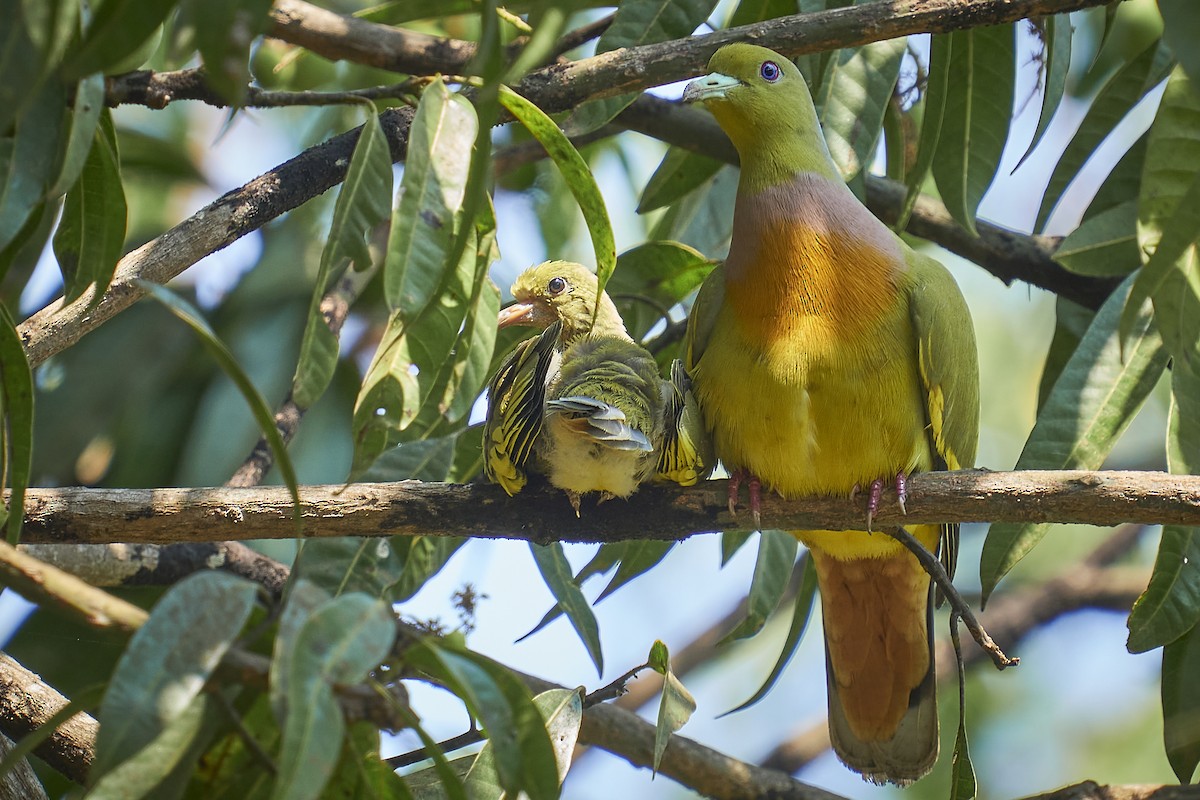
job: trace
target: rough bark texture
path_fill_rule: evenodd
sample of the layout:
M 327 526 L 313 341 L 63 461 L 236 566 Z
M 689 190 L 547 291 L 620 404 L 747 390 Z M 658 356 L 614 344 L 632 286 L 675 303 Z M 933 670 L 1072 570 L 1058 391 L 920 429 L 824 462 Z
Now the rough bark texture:
M 596 542 L 635 539 L 679 540 L 698 533 L 735 529 L 751 524 L 748 513 L 734 519 L 727 510 L 727 482 L 719 480 L 688 488 L 651 486 L 644 488 L 627 501 L 611 501 L 599 506 L 585 500 L 582 517 L 577 518 L 561 491 L 531 487 L 514 499 L 493 485 L 407 482 L 301 487 L 303 526 L 294 523 L 289 496 L 284 488 L 31 489 L 26 497 L 25 543 L 164 543 L 328 536 L 439 535 L 524 539 L 537 542 Z M 899 524 L 984 521 L 1077 523 L 1110 526 L 1126 523 L 1200 524 L 1200 477 L 1129 471 L 1042 471 L 996 472 L 970 471 L 919 474 L 910 479 L 906 516 L 888 496 L 874 521 L 878 529 Z M 865 522 L 865 501 L 846 498 L 807 498 L 789 501 L 768 494 L 762 498 L 762 527 L 786 529 L 859 529 Z
M 44 682 L 41 678 L 4 653 L 0 653 L 0 732 L 16 741 L 43 725 L 70 701 Z M 93 758 L 95 741 L 98 725 L 95 719 L 83 712 L 72 717 L 44 742 L 34 749 L 35 753 L 52 767 L 78 783 L 84 783 Z

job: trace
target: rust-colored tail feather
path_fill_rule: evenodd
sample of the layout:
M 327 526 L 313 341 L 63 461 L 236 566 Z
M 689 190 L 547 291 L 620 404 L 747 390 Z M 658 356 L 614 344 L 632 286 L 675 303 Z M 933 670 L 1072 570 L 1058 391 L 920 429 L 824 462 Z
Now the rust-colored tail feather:
M 927 774 L 937 759 L 939 742 L 931 630 L 931 597 L 929 577 L 910 553 L 902 550 L 884 557 L 841 560 L 816 550 L 813 554 L 821 594 L 825 635 L 830 737 L 837 756 L 870 782 L 906 785 Z

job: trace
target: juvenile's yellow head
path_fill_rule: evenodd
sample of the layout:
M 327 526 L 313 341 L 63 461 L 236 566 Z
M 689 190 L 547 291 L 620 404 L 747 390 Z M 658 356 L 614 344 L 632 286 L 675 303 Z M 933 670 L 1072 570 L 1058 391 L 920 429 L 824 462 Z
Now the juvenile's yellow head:
M 616 307 L 606 293 L 598 293 L 598 282 L 595 274 L 579 263 L 561 261 L 549 261 L 525 270 L 514 283 L 512 289 L 515 302 L 501 311 L 498 320 L 498 327 L 502 328 L 514 325 L 529 325 L 543 330 L 558 320 L 563 324 L 562 341 L 566 343 L 590 332 L 629 338 Z M 592 320 L 598 302 L 599 306 L 593 329 Z
M 733 43 L 720 48 L 708 63 L 709 74 L 688 83 L 683 95 L 683 102 L 701 102 L 712 112 L 739 152 L 744 168 L 779 173 L 779 178 L 801 171 L 810 171 L 836 178 L 837 173 L 827 149 L 809 90 L 803 75 L 790 60 L 767 48 L 743 43 Z

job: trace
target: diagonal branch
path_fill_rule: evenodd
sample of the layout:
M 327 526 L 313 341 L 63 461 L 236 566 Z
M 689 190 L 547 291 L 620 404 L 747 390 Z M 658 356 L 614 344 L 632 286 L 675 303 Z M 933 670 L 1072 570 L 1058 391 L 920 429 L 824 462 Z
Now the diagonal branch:
M 561 492 L 547 488 L 528 488 L 514 499 L 492 485 L 405 482 L 301 487 L 304 536 L 442 535 L 521 539 L 538 542 L 595 542 L 634 539 L 680 540 L 695 534 L 744 527 L 749 517 L 733 518 L 728 511 L 726 481 L 715 479 L 690 488 L 652 486 L 644 488 L 627 501 L 585 506 L 582 518 L 577 518 Z M 1155 472 L 1084 471 L 970 471 L 922 473 L 911 478 L 907 516 L 889 503 L 874 517 L 879 525 L 980 521 L 1061 522 L 1111 526 L 1127 522 L 1200 525 L 1200 477 Z M 250 489 L 218 488 L 106 489 L 76 488 L 30 490 L 27 495 L 25 541 L 35 543 L 153 543 L 296 537 L 290 498 L 285 487 L 258 487 Z M 861 529 L 866 522 L 863 505 L 846 498 L 805 498 L 787 501 L 772 495 L 762 499 L 762 525 L 782 529 Z

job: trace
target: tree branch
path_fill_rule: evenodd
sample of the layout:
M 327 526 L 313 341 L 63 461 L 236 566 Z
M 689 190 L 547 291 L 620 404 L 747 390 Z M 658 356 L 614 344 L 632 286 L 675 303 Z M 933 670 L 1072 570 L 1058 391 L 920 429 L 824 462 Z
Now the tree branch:
M 16 740 L 43 726 L 57 713 L 69 704 L 68 699 L 49 686 L 37 675 L 6 654 L 0 652 L 0 732 Z M 84 784 L 94 756 L 94 747 L 98 726 L 96 719 L 81 711 L 69 719 L 33 751 L 37 755 L 53 768 L 80 784 Z
M 726 481 L 714 480 L 691 488 L 645 486 L 628 501 L 585 506 L 583 517 L 578 519 L 561 493 L 548 487 L 528 488 L 514 499 L 492 485 L 406 482 L 301 487 L 305 536 L 441 535 L 523 539 L 538 542 L 594 542 L 633 539 L 681 540 L 697 533 L 744 528 L 750 517 L 732 518 L 727 509 Z M 921 473 L 910 478 L 907 516 L 887 502 L 875 518 L 878 526 L 925 523 L 991 521 L 1075 523 L 1110 526 L 1127 522 L 1200 525 L 1200 477 L 1131 471 L 1039 471 L 999 472 L 971 471 Z M 155 543 L 296 537 L 290 499 L 284 486 L 247 489 L 212 488 L 108 489 L 78 488 L 30 489 L 26 501 L 25 542 L 35 543 Z M 762 526 L 783 529 L 861 529 L 866 522 L 863 505 L 846 498 L 806 498 L 788 501 L 770 494 L 762 499 Z

